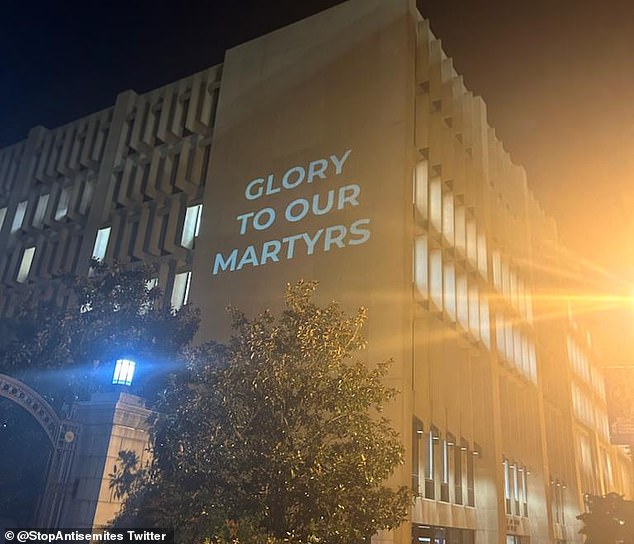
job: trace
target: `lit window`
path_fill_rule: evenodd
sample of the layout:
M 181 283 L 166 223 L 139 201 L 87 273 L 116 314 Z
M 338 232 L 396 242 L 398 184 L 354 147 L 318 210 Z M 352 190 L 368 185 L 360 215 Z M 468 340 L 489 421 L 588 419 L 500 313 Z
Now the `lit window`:
M 58 202 L 55 214 L 55 220 L 59 221 L 63 218 L 68 214 L 70 199 L 70 188 L 67 187 L 62 189 Z
M 430 183 L 430 220 L 433 227 L 439 232 L 441 231 L 442 223 L 441 224 L 442 212 L 442 192 L 440 178 L 433 178 Z
M 11 233 L 18 231 L 22 227 L 26 212 L 28 203 L 28 201 L 21 201 L 17 206 L 16 210 L 11 229 Z
M 191 276 L 191 272 L 184 272 L 177 274 L 175 276 L 171 299 L 171 305 L 173 309 L 180 310 L 188 301 Z
M 427 161 L 422 161 L 416 165 L 414 179 L 414 201 L 417 209 L 424 219 L 427 217 L 427 202 L 428 180 Z
M 475 222 L 472 220 L 468 220 L 466 228 L 467 257 L 469 262 L 475 267 L 477 266 L 477 238 L 476 234 L 477 230 Z
M 451 192 L 448 192 L 443 195 L 442 228 L 442 232 L 448 242 L 452 245 L 454 244 L 454 200 Z
M 502 283 L 501 276 L 501 257 L 499 251 L 493 251 L 492 255 L 493 275 L 493 282 L 495 287 L 499 290 L 501 290 Z
M 510 272 L 510 286 L 509 284 L 510 292 L 511 303 L 515 308 L 519 308 L 518 296 L 518 278 L 516 273 L 513 269 Z
M 443 438 L 442 443 L 441 470 L 441 482 L 440 489 L 441 491 L 440 500 L 445 502 L 449 502 L 449 474 L 450 470 L 449 465 L 449 454 L 448 441 Z
M 526 518 L 528 515 L 528 509 L 527 498 L 528 494 L 527 483 L 527 469 L 524 465 L 524 467 L 519 468 L 520 476 L 521 498 L 522 503 L 523 507 L 523 514 Z
M 102 261 L 106 254 L 109 238 L 111 230 L 111 227 L 105 227 L 98 230 L 96 236 L 92 254 L 92 258 L 98 261 Z
M 136 363 L 134 361 L 127 359 L 118 359 L 115 364 L 115 367 L 112 379 L 112 384 L 117 385 L 123 385 L 130 386 L 134 375 Z
M 428 259 L 427 236 L 421 236 L 415 240 L 414 263 L 415 284 L 420 294 L 425 298 L 427 298 L 428 288 Z
M 513 327 L 510 321 L 505 320 L 505 345 L 506 347 L 505 352 L 506 358 L 509 362 L 513 363 L 514 359 L 513 356 Z
M 486 238 L 484 234 L 478 234 L 477 241 L 477 259 L 478 269 L 483 278 L 487 279 L 488 266 L 487 265 L 487 249 Z
M 438 309 L 442 309 L 442 277 L 443 273 L 442 268 L 442 263 L 441 250 L 435 249 L 430 251 L 430 295 L 432 300 Z
M 488 298 L 483 295 L 480 300 L 480 329 L 481 337 L 482 341 L 487 348 L 490 348 L 490 330 L 489 311 Z
M 181 245 L 189 249 L 192 249 L 194 244 L 194 239 L 199 235 L 200 224 L 202 213 L 202 204 L 188 207 L 185 216 L 181 240 Z
M 464 254 L 466 251 L 466 244 L 465 221 L 465 208 L 461 205 L 456 206 L 454 211 L 455 231 L 455 247 L 459 250 Z
M 511 507 L 511 491 L 510 468 L 508 460 L 504 458 L 503 463 L 504 489 L 505 507 L 505 512 L 508 514 L 512 514 Z
M 519 485 L 517 465 L 513 464 L 511 467 L 512 472 L 513 490 L 514 506 L 514 510 L 515 514 L 520 515 L 520 500 Z
M 529 371 L 530 377 L 533 382 L 537 383 L 537 371 L 536 356 L 535 345 L 531 342 L 529 349 L 529 362 L 530 366 Z
M 39 197 L 32 223 L 34 227 L 41 227 L 44 221 L 48 204 L 49 198 L 49 194 L 44 194 Z
M 505 357 L 505 328 L 504 319 L 502 315 L 496 313 L 495 317 L 496 333 L 496 342 L 498 354 L 501 357 Z
M 27 280 L 31 267 L 35 253 L 35 247 L 25 248 L 17 275 L 16 282 L 23 283 Z
M 456 318 L 456 301 L 455 278 L 455 271 L 454 264 L 450 262 L 445 264 L 444 269 L 444 307 L 450 320 L 455 322 Z
M 479 292 L 477 286 L 471 286 L 468 291 L 469 295 L 469 329 L 475 338 L 479 338 L 479 332 L 480 327 L 479 322 L 479 313 L 480 309 L 479 304 Z
M 0 230 L 2 229 L 6 215 L 7 209 L 6 207 L 0 209 Z
M 421 449 L 421 445 L 423 434 L 423 428 L 422 423 L 418 418 L 414 417 L 413 421 L 412 436 L 412 490 L 416 495 L 420 495 L 420 481 Z
M 457 316 L 459 324 L 466 330 L 468 330 L 468 299 L 467 278 L 465 274 L 459 274 L 457 278 L 456 285 Z
M 89 209 L 92 202 L 94 190 L 94 180 L 87 180 L 84 185 L 79 206 L 79 213 L 83 215 L 87 214 Z

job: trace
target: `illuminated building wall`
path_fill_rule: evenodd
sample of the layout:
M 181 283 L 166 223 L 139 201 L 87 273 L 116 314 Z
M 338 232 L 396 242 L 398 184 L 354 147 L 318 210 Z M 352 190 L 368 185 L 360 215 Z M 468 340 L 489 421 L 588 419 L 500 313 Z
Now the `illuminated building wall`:
M 550 271 L 562 268 L 555 227 L 529 190 L 524 171 L 512 162 L 487 122 L 485 102 L 468 91 L 411 0 L 354 0 L 228 51 L 223 65 L 146 94 L 122 93 L 113 108 L 52 131 L 35 128 L 26 141 L 0 151 L 0 181 L 7 199 L 0 201 L 2 298 L 7 312 L 12 298 L 28 286 L 64 302 L 59 277 L 63 272 L 87 273 L 89 257 L 156 263 L 160 266 L 159 283 L 175 307 L 190 298 L 202 309 L 201 339 L 226 339 L 229 321 L 223 308 L 232 303 L 250 313 L 279 306 L 285 284 L 301 278 L 320 280 L 319 301 L 339 300 L 347 310 L 369 307 L 367 363 L 394 358 L 388 381 L 402 392 L 388 412 L 407 449 L 407 462 L 392 477 L 392 483 L 411 485 L 417 496 L 409 521 L 393 533 L 376 536 L 375 542 L 529 542 L 580 541 L 575 517 L 582 509 L 582 493 L 632 492 L 631 464 L 624 452 L 608 444 L 605 426 L 605 402 L 598 362 L 564 307 L 555 307 L 544 295 L 561 286 Z

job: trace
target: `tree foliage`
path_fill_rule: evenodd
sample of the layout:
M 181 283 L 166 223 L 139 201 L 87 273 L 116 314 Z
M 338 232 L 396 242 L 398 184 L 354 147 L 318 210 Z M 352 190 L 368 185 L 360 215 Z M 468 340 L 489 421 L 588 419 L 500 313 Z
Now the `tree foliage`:
M 615 493 L 610 493 L 605 496 L 586 496 L 588 511 L 576 517 L 585 524 L 580 533 L 586 536 L 585 544 L 634 544 L 634 502 L 624 500 L 622 496 Z
M 67 281 L 68 305 L 64 308 L 35 296 L 26 296 L 14 310 L 13 317 L 0 320 L 0 372 L 16 377 L 33 387 L 64 417 L 74 401 L 88 398 L 91 393 L 109 387 L 114 359 L 123 356 L 133 356 L 139 364 L 135 389 L 151 400 L 165 384 L 166 376 L 175 370 L 180 351 L 190 342 L 197 328 L 198 318 L 196 311 L 188 307 L 176 313 L 162 303 L 162 292 L 148 283 L 155 275 L 150 267 L 126 270 L 118 266 L 108 267 L 94 262 L 94 274 L 88 278 L 75 278 Z M 8 517 L 23 525 L 29 525 L 41 487 L 50 447 L 47 437 L 31 416 L 8 400 L 0 399 L 0 492 L 0 517 Z
M 75 278 L 68 282 L 69 305 L 64 309 L 52 302 L 42 302 L 35 296 L 26 296 L 12 317 L 3 321 L 0 334 L 0 372 L 17 377 L 35 388 L 56 408 L 61 409 L 76 400 L 86 398 L 94 391 L 107 383 L 115 359 L 122 356 L 131 356 L 143 364 L 139 367 L 148 369 L 144 379 L 137 380 L 139 384 L 155 384 L 153 379 L 158 375 L 167 375 L 181 349 L 191 341 L 198 327 L 198 313 L 187 306 L 177 313 L 162 303 L 162 290 L 149 284 L 155 273 L 148 267 L 126 270 L 116 265 L 111 267 L 95 263 L 93 269 L 94 273 L 88 278 Z
M 346 544 L 365 542 L 378 530 L 395 527 L 404 519 L 411 501 L 407 488 L 394 490 L 382 485 L 402 459 L 403 452 L 397 436 L 380 410 L 397 393 L 382 383 L 390 363 L 380 363 L 372 370 L 352 356 L 365 345 L 360 332 L 367 317 L 364 309 L 347 318 L 335 302 L 322 309 L 311 301 L 316 284 L 301 282 L 287 289 L 284 312 L 276 319 L 268 311 L 252 319 L 233 309 L 233 335 L 227 346 L 209 344 L 191 352 L 187 373 L 176 377 L 160 407 L 156 423 L 153 466 L 141 470 L 128 458 L 111 481 L 118 493 L 130 492 L 117 525 L 170 525 L 180 528 L 179 540 L 186 541 L 276 542 Z

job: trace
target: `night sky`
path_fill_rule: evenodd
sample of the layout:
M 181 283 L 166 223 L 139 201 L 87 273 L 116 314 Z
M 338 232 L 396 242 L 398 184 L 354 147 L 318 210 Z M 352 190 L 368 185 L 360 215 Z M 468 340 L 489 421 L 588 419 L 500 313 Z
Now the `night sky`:
M 515 162 L 527 168 L 529 183 L 547 213 L 557 220 L 562 240 L 576 253 L 597 263 L 603 271 L 588 272 L 599 294 L 629 294 L 634 277 L 634 20 L 634 2 L 627 0 L 554 0 L 516 1 L 427 0 L 423 11 L 469 89 L 483 97 L 488 106 L 489 121 Z M 39 124 L 52 128 L 113 104 L 117 93 L 128 88 L 142 93 L 223 61 L 224 50 L 340 2 L 329 0 L 215 2 L 211 0 L 167 3 L 130 0 L 126 2 L 24 1 L 3 1 L 0 12 L 0 148 L 25 138 L 30 127 Z

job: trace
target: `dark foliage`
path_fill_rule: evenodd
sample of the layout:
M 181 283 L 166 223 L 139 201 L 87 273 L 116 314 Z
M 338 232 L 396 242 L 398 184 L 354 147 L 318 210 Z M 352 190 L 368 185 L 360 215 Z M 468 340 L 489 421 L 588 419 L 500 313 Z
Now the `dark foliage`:
M 175 526 L 180 542 L 274 542 L 348 544 L 367 542 L 376 531 L 397 526 L 404 518 L 412 500 L 406 487 L 394 490 L 382 485 L 402 459 L 402 445 L 380 410 L 397 392 L 382 385 L 389 363 L 381 363 L 372 370 L 352 356 L 365 346 L 360 332 L 366 319 L 364 310 L 348 319 L 334 302 L 323 309 L 310 302 L 316 284 L 301 282 L 287 291 L 285 312 L 277 319 L 267 312 L 251 320 L 238 311 L 232 311 L 234 334 L 228 346 L 210 345 L 200 347 L 190 353 L 187 373 L 177 376 L 159 408 L 161 415 L 155 422 L 154 464 L 140 468 L 130 456 L 121 459 L 121 467 L 111 478 L 117 492 L 130 494 L 117 526 Z
M 634 544 L 634 502 L 624 500 L 622 496 L 615 493 L 610 493 L 605 496 L 586 496 L 588 511 L 576 517 L 585 524 L 580 533 L 586 536 L 585 544 Z
M 131 392 L 140 393 L 152 402 L 165 386 L 167 376 L 178 368 L 182 348 L 188 345 L 197 329 L 198 313 L 187 306 L 177 313 L 164 306 L 160 289 L 148 287 L 155 272 L 148 268 L 125 270 L 117 266 L 109 267 L 94 263 L 92 277 L 72 279 L 67 286 L 71 303 L 66 310 L 49 302 L 42 302 L 33 296 L 26 296 L 15 310 L 13 317 L 0 321 L 0 372 L 21 379 L 43 396 L 63 418 L 74 401 L 88 399 L 93 392 L 109 389 L 115 359 L 124 356 L 132 357 L 137 361 L 138 369 Z M 41 491 L 42 472 L 50 453 L 50 445 L 35 420 L 12 402 L 4 401 L 0 406 L 0 482 L 1 491 L 0 517 L 8 517 L 24 525 L 31 522 L 37 496 Z

